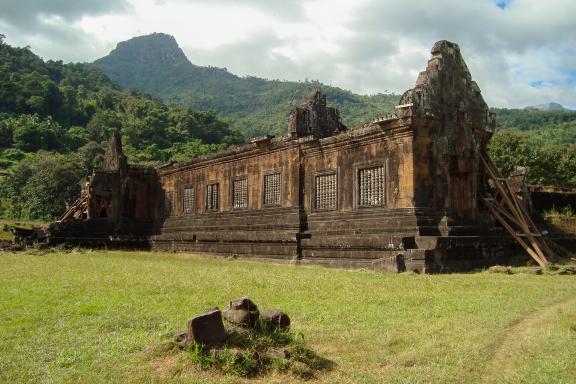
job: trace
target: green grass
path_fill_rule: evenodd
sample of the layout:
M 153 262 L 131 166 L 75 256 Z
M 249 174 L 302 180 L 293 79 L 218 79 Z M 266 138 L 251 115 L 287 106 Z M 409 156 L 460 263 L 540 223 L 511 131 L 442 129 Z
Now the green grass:
M 200 372 L 185 352 L 157 353 L 150 346 L 169 340 L 175 332 L 184 329 L 189 318 L 215 305 L 222 307 L 231 299 L 248 294 L 261 308 L 281 308 L 291 316 L 293 329 L 304 333 L 307 345 L 319 355 L 332 361 L 333 369 L 317 375 L 316 380 L 328 383 L 410 383 L 543 382 L 572 383 L 576 361 L 576 276 L 477 273 L 429 276 L 410 274 L 389 274 L 284 265 L 176 254 L 125 252 L 73 252 L 37 254 L 0 254 L 0 382 L 223 382 L 241 382 L 245 379 L 212 371 Z M 293 375 L 276 373 L 271 376 L 256 378 L 253 382 L 298 382 Z

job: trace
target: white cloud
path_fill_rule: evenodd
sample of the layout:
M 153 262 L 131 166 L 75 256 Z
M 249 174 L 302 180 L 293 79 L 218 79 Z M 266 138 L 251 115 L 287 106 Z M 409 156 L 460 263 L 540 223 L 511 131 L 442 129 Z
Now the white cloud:
M 84 7 L 76 5 L 67 10 L 64 0 L 59 0 L 53 12 L 40 0 L 25 0 L 27 12 L 34 17 L 27 32 L 9 20 L 0 16 L 0 26 L 8 37 L 7 42 L 32 46 L 34 51 L 47 58 L 81 61 L 90 61 L 106 54 L 117 42 L 142 34 L 161 32 L 172 34 L 194 64 L 227 67 L 232 73 L 293 80 L 314 79 L 362 93 L 391 91 L 399 93 L 413 86 L 418 72 L 425 68 L 430 48 L 436 40 L 447 39 L 459 43 L 473 76 L 479 84 L 488 103 L 493 106 L 516 107 L 553 101 L 576 106 L 576 85 L 574 79 L 576 67 L 576 30 L 573 19 L 576 9 L 576 2 L 572 0 L 511 0 L 505 9 L 497 8 L 495 0 L 449 0 L 406 2 L 402 0 L 162 0 L 131 0 L 117 6 L 92 0 Z M 25 19 L 25 11 L 12 7 L 13 14 Z

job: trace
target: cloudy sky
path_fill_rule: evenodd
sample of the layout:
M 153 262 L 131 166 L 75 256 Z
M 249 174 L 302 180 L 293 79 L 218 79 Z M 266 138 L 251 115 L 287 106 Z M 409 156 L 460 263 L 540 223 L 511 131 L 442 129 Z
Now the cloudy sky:
M 400 93 L 413 86 L 418 72 L 424 69 L 433 43 L 441 38 L 458 42 L 474 78 L 478 82 L 489 105 L 500 107 L 520 107 L 554 101 L 576 109 L 576 0 L 291 0 L 0 0 L 0 33 L 5 34 L 7 43 L 18 46 L 29 46 L 44 59 L 61 59 L 65 61 L 91 61 L 107 54 L 118 42 L 139 35 L 157 32 L 171 33 L 194 64 L 224 67 L 237 75 L 253 75 L 265 78 L 295 80 L 314 79 L 361 93 L 393 92 Z

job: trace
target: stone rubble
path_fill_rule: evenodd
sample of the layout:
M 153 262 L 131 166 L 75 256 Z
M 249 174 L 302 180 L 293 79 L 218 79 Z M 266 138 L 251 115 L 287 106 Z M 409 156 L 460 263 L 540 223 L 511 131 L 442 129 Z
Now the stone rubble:
M 290 319 L 287 314 L 280 310 L 276 309 L 271 309 L 269 310 L 265 310 L 261 315 L 262 322 L 273 329 L 281 330 L 284 331 L 289 329 L 290 325 Z
M 246 327 L 254 327 L 256 324 L 260 315 L 258 309 L 257 305 L 251 300 L 247 297 L 244 297 L 237 299 L 230 302 L 227 309 L 223 313 L 224 318 L 228 321 L 235 324 Z
M 226 335 L 222 319 L 222 312 L 217 308 L 213 308 L 200 315 L 193 318 L 188 321 L 188 329 L 185 341 L 185 343 L 189 345 L 195 343 L 205 345 L 216 345 L 226 343 Z
M 198 344 L 208 346 L 214 346 L 221 345 L 227 342 L 227 335 L 223 320 L 224 319 L 233 327 L 240 327 L 247 330 L 262 329 L 285 331 L 289 331 L 291 322 L 288 315 L 279 309 L 275 309 L 265 310 L 261 315 L 256 304 L 249 297 L 241 297 L 230 302 L 226 310 L 222 313 L 217 307 L 208 310 L 204 313 L 196 316 L 189 320 L 187 332 L 183 332 L 176 335 L 175 342 L 182 346 L 188 346 L 194 344 Z

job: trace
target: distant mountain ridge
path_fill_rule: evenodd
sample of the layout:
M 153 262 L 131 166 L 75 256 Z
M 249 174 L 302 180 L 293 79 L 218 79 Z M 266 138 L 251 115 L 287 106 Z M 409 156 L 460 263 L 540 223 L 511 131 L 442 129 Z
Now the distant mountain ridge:
M 150 35 L 139 36 L 123 42 L 118 43 L 116 48 L 111 51 L 108 55 L 95 61 L 94 64 L 123 88 L 136 88 L 158 96 L 170 89 L 179 86 L 179 81 L 190 79 L 202 79 L 218 73 L 229 78 L 234 76 L 230 74 L 224 69 L 209 67 L 201 67 L 192 64 L 178 45 L 174 37 L 170 35 L 161 33 L 154 33 Z
M 550 102 L 548 103 L 531 106 L 528 106 L 523 109 L 527 110 L 531 110 L 550 111 L 571 111 L 571 109 L 565 108 L 562 104 L 554 102 Z
M 270 133 L 278 135 L 286 133 L 288 113 L 314 89 L 321 88 L 326 95 L 329 103 L 340 109 L 344 124 L 350 127 L 360 125 L 375 117 L 391 113 L 399 98 L 398 95 L 379 94 L 371 96 L 360 95 L 335 87 L 327 86 L 315 81 L 303 82 L 268 80 L 255 77 L 239 77 L 229 72 L 224 68 L 198 66 L 191 63 L 178 45 L 173 36 L 161 33 L 156 33 L 137 37 L 118 43 L 117 47 L 106 56 L 92 63 L 124 88 L 137 88 L 160 98 L 167 102 L 176 102 L 198 110 L 212 109 L 230 119 L 231 127 L 239 129 L 245 136 L 252 137 Z

